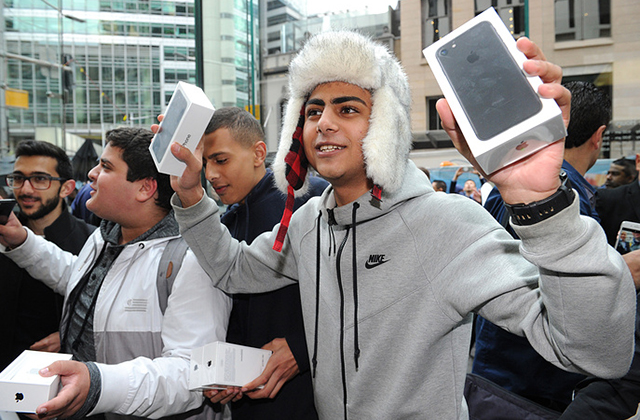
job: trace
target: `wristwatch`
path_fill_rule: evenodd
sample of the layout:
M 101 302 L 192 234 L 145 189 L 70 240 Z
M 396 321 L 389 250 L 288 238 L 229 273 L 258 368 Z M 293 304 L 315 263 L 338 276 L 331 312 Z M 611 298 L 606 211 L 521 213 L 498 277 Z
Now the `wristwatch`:
M 561 185 L 554 194 L 542 200 L 533 202 L 528 204 L 520 204 L 510 205 L 505 203 L 506 208 L 511 217 L 511 220 L 514 225 L 525 226 L 531 225 L 547 219 L 564 209 L 570 206 L 575 197 L 575 193 L 572 188 L 571 184 L 565 171 L 561 171 L 560 175 Z

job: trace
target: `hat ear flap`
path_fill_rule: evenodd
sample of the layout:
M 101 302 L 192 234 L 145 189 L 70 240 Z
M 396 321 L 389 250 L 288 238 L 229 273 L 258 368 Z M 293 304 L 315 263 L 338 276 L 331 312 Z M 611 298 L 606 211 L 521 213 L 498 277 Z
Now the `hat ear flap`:
M 304 121 L 304 107 L 305 103 L 304 98 L 291 98 L 286 106 L 283 126 L 277 153 L 272 166 L 276 185 L 279 190 L 287 194 L 289 185 L 296 187 L 295 194 L 296 198 L 303 195 L 308 191 L 307 172 L 307 161 L 304 151 L 304 146 L 302 142 L 302 132 Z M 290 183 L 292 176 L 292 172 L 294 155 L 298 155 L 299 159 L 297 166 L 294 170 L 299 176 L 298 182 Z M 299 140 L 294 140 L 297 131 L 299 135 Z M 299 118 L 303 118 L 301 122 Z
M 404 171 L 411 147 L 411 137 L 409 114 L 403 105 L 399 103 L 397 95 L 389 85 L 384 85 L 375 91 L 372 97 L 372 110 L 368 134 L 362 141 L 362 148 L 368 177 L 372 179 L 375 184 L 383 186 L 384 190 L 388 192 L 397 191 L 401 187 Z

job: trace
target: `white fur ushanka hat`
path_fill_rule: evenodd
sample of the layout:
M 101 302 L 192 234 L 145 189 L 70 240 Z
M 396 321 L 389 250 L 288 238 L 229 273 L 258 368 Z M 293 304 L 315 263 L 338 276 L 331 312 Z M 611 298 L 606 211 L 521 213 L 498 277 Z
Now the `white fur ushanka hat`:
M 289 184 L 285 159 L 292 145 L 292 138 L 299 121 L 301 110 L 311 92 L 320 84 L 338 81 L 353 84 L 372 92 L 372 107 L 369 130 L 362 142 L 362 146 L 367 176 L 383 191 L 394 192 L 400 188 L 412 143 L 410 116 L 411 97 L 407 77 L 397 59 L 383 46 L 361 34 L 349 31 L 332 31 L 318 34 L 310 39 L 289 65 L 289 87 L 290 97 L 286 107 L 278 150 L 273 165 L 276 184 L 281 191 L 287 193 Z M 308 179 L 296 192 L 294 196 L 302 196 L 308 190 Z

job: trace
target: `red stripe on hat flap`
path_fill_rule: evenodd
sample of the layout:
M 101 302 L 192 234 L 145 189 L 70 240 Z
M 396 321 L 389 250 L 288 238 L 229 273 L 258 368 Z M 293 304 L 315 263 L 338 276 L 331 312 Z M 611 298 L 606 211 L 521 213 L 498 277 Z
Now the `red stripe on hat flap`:
M 295 197 L 294 196 L 294 189 L 290 184 L 288 187 L 288 193 L 283 214 L 280 225 L 273 248 L 276 252 L 281 252 L 286 235 L 289 226 L 293 211 Z

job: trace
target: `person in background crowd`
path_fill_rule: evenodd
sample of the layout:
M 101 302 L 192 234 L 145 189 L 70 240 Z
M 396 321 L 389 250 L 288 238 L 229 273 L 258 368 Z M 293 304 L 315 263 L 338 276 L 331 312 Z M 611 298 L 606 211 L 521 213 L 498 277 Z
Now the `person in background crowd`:
M 70 208 L 73 215 L 95 226 L 99 226 L 101 221 L 93 212 L 89 211 L 86 207 L 86 202 L 91 196 L 91 191 L 93 191 L 90 181 L 83 185 L 71 204 Z
M 636 167 L 636 164 L 633 159 L 628 159 L 623 157 L 612 162 L 606 176 L 606 180 L 604 186 L 607 188 L 615 188 L 620 186 L 629 184 L 637 179 L 638 175 L 638 171 Z
M 537 353 L 527 340 L 502 329 L 482 317 L 477 317 L 476 325 L 475 353 L 472 372 L 492 381 L 506 389 L 561 413 L 570 402 L 573 389 L 584 376 L 562 370 L 548 362 Z M 580 213 L 598 220 L 594 207 L 594 198 L 595 188 L 586 181 L 584 175 L 596 162 L 602 142 L 602 136 L 611 118 L 611 102 L 605 92 L 590 83 L 584 82 L 570 82 L 563 85 L 572 93 L 571 114 L 565 146 L 562 168 L 567 174 L 573 188 L 577 191 L 580 204 Z M 508 215 L 499 190 L 495 187 L 484 206 L 503 226 L 508 227 Z M 517 238 L 514 231 L 510 230 L 513 236 Z
M 596 209 L 601 219 L 601 225 L 605 232 L 610 245 L 615 246 L 616 240 L 622 221 L 627 221 L 640 223 L 640 182 L 637 178 L 631 183 L 614 188 L 598 189 L 596 195 Z M 636 161 L 635 159 L 636 170 L 640 170 L 640 154 L 636 154 Z
M 444 181 L 440 180 L 435 180 L 432 182 L 432 186 L 435 191 L 439 191 L 444 192 L 446 193 L 447 187 L 446 183 Z

